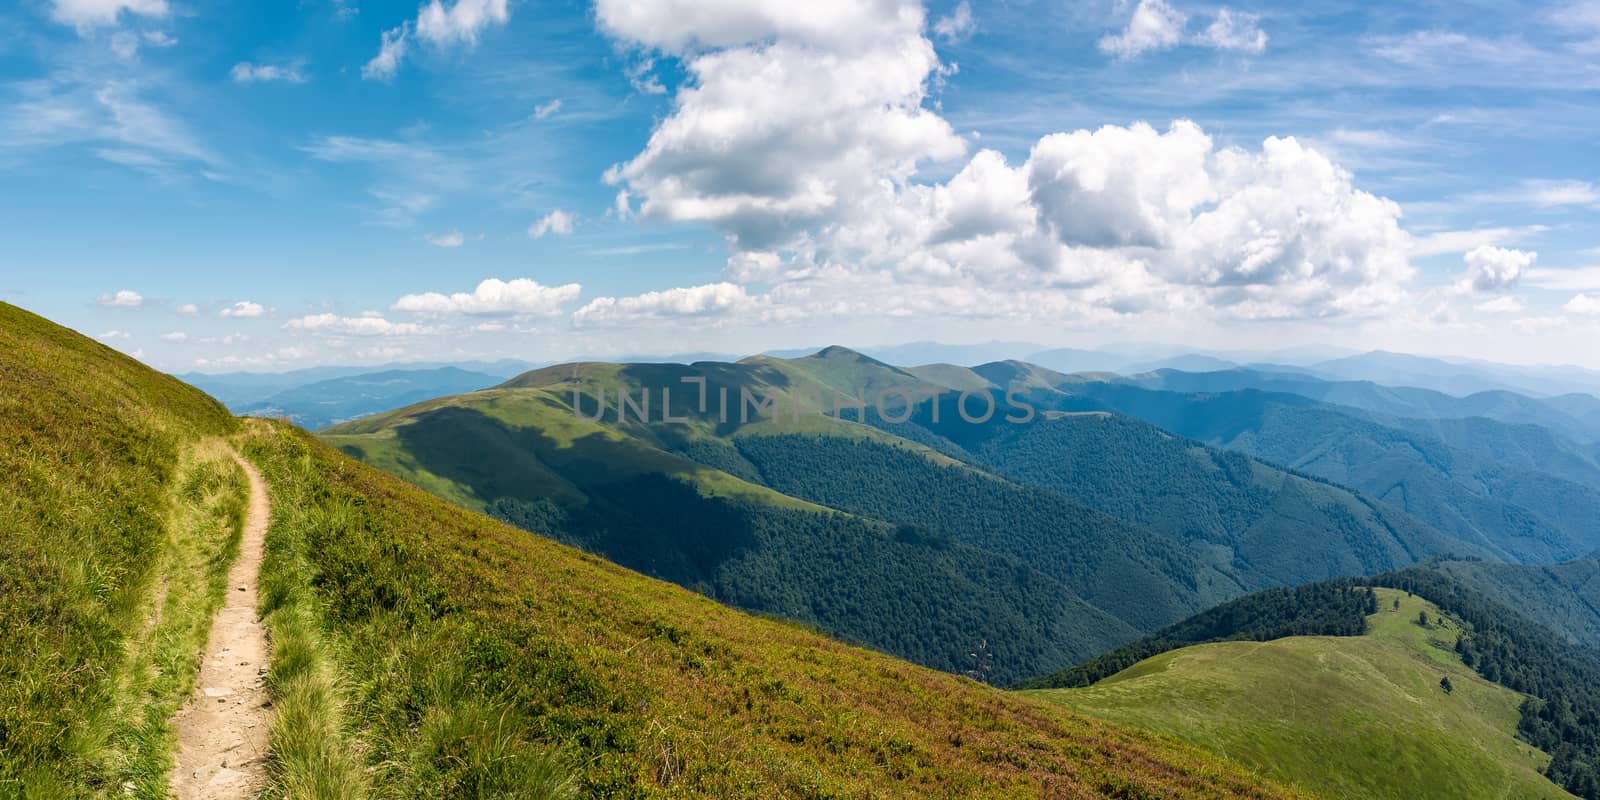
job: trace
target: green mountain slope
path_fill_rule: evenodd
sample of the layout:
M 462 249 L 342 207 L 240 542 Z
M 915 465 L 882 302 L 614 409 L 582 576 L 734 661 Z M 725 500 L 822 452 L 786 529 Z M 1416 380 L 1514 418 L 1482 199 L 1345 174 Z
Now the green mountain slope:
M 1410 516 L 1326 482 L 1292 473 L 1240 454 L 1217 450 L 1173 435 L 1142 421 L 1103 413 L 1043 413 L 1023 425 L 999 419 L 978 426 L 961 419 L 953 405 L 940 411 L 937 424 L 930 408 L 920 408 L 910 422 L 955 443 L 975 461 L 1012 480 L 1051 491 L 1184 543 L 1203 562 L 1245 592 L 1269 586 L 1292 585 L 1342 575 L 1375 574 L 1439 554 L 1483 554 L 1479 548 L 1449 539 Z M 1075 398 L 1052 389 L 1035 389 L 1026 396 L 1041 405 L 1072 404 Z M 1036 385 L 1037 373 L 1022 379 L 1026 385 Z
M 1084 713 L 1173 735 L 1246 763 L 1287 782 L 1326 796 L 1381 798 L 1521 798 L 1569 796 L 1539 773 L 1550 757 L 1515 738 L 1522 695 L 1484 680 L 1461 662 L 1453 649 L 1462 622 L 1444 617 L 1436 606 L 1401 591 L 1378 589 L 1378 611 L 1369 617 L 1370 632 L 1361 636 L 1299 636 L 1264 642 L 1229 642 L 1191 646 L 1147 659 L 1088 688 L 1036 691 L 1033 695 Z M 1446 677 L 1452 686 L 1447 693 L 1440 684 Z
M 1501 390 L 1481 392 L 1462 397 L 1432 390 L 1379 384 L 1369 381 L 1324 380 L 1308 375 L 1241 369 L 1232 369 L 1209 372 L 1187 372 L 1168 369 L 1125 377 L 1120 380 L 1146 388 L 1187 393 L 1215 393 L 1252 389 L 1265 392 L 1293 394 L 1328 403 L 1400 418 L 1417 419 L 1462 419 L 1481 417 L 1512 425 L 1532 425 L 1545 428 L 1581 442 L 1600 438 L 1600 429 L 1592 412 L 1600 403 L 1587 395 L 1570 395 L 1558 398 L 1536 398 Z
M 1445 561 L 1429 567 L 1483 594 L 1492 597 L 1576 643 L 1600 650 L 1600 560 L 1591 557 L 1549 565 L 1521 565 L 1474 561 Z
M 732 439 L 718 435 L 717 413 L 676 425 L 587 422 L 571 409 L 573 385 L 611 392 L 629 385 L 680 387 L 677 377 L 710 375 L 712 395 L 719 387 L 760 388 L 789 398 L 794 386 L 816 385 L 806 375 L 743 365 L 722 365 L 690 372 L 688 367 L 584 365 L 582 383 L 570 381 L 571 368 L 530 374 L 505 387 L 429 403 L 324 431 L 325 442 L 456 502 L 749 610 L 785 616 L 922 663 L 957 672 L 971 667 L 970 652 L 985 641 L 992 643 L 994 680 L 1006 682 L 1077 660 L 1136 636 L 1137 629 L 1085 601 L 1053 574 L 1028 563 L 1023 554 L 998 552 L 977 541 L 919 533 L 891 520 L 842 513 L 769 489 Z M 797 423 L 783 410 L 727 423 L 745 436 L 790 429 L 827 431 L 831 437 L 887 441 L 892 438 L 870 428 L 804 414 Z M 693 387 L 670 397 L 683 415 L 697 414 Z M 931 466 L 929 450 L 915 457 Z
M 286 781 L 340 764 L 359 795 L 424 797 L 541 796 L 532 787 L 564 785 L 596 797 L 943 796 L 1267 797 L 1289 794 L 1213 756 L 1084 718 L 960 678 L 838 643 L 794 626 L 753 617 L 449 504 L 343 456 L 301 432 L 262 425 L 247 450 L 271 481 L 277 506 L 264 571 L 271 620 L 300 618 L 322 643 L 320 660 L 279 652 L 273 667 L 273 682 L 291 687 L 324 669 L 345 690 L 317 748 L 298 747 Z
M 145 781 L 163 770 L 163 707 L 187 688 L 191 611 L 202 625 L 209 621 L 208 567 L 174 563 L 174 543 L 224 550 L 238 511 L 227 499 L 234 471 L 193 453 L 201 438 L 231 433 L 237 424 L 221 405 L 175 379 L 153 372 L 128 357 L 8 304 L 0 303 L 0 796 L 13 796 L 24 787 L 37 796 L 82 796 Z M 154 587 L 166 579 L 181 580 L 163 622 L 146 621 L 157 609 Z M 156 683 L 153 660 L 165 658 L 166 682 Z
M 494 389 L 425 403 L 325 430 L 325 442 L 455 502 L 750 610 L 783 615 L 933 667 L 967 670 L 973 647 L 987 641 L 995 680 L 1015 681 L 1067 665 L 1248 591 L 1348 574 L 1372 574 L 1440 555 L 1485 556 L 1493 552 L 1444 537 L 1414 520 L 1341 489 L 1245 457 L 1206 449 L 1135 421 L 1048 415 L 1014 426 L 997 414 L 989 425 L 963 422 L 947 383 L 961 380 L 959 369 L 906 370 L 833 346 L 808 357 L 683 365 L 572 364 L 532 371 Z M 965 383 L 1007 381 L 1063 399 L 1053 384 L 1083 380 L 1018 363 L 969 373 Z M 905 401 L 943 391 L 942 425 L 927 418 L 936 408 L 925 402 L 902 424 L 865 425 L 850 421 Z M 907 603 L 905 597 L 941 597 L 938 603 Z
M 166 745 L 160 726 L 190 688 L 181 677 L 194 663 L 239 531 L 242 474 L 208 467 L 235 440 L 268 478 L 274 509 L 261 576 L 264 618 L 272 633 L 270 797 L 505 797 L 1040 796 L 1283 797 L 1297 794 L 1203 751 L 1078 716 L 957 677 L 835 642 L 792 625 L 760 619 L 458 508 L 342 456 L 299 430 L 258 420 L 243 428 L 206 396 L 87 339 L 9 306 L 0 309 L 0 620 L 0 797 L 165 797 L 163 763 L 142 750 Z
M 1567 479 L 1557 467 L 1526 468 L 1511 457 L 1503 463 L 1493 455 L 1512 451 L 1506 441 L 1526 441 L 1534 437 L 1471 435 L 1471 450 L 1449 444 L 1430 434 L 1451 427 L 1437 422 L 1383 421 L 1368 414 L 1291 395 L 1254 391 L 1183 394 L 1073 376 L 1059 385 L 1060 399 L 1041 394 L 1040 403 L 1072 410 L 1102 410 L 1143 419 L 1168 431 L 1286 466 L 1352 488 L 1414 516 L 1440 532 L 1498 560 L 1548 562 L 1580 556 L 1600 546 L 1600 473 L 1595 473 L 1596 487 Z M 1568 461 L 1567 466 L 1582 470 L 1581 461 Z M 1539 456 L 1552 464 L 1558 456 Z M 1499 425 L 1483 419 L 1478 425 Z

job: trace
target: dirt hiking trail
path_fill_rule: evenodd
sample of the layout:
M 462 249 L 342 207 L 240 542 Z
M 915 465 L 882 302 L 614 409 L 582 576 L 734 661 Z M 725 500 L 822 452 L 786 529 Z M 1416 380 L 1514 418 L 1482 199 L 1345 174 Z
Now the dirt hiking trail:
M 270 512 L 267 487 L 257 469 L 236 453 L 232 454 L 248 476 L 250 495 L 248 512 L 237 558 L 230 568 L 226 601 L 214 618 L 195 693 L 174 718 L 179 744 L 176 766 L 170 780 L 172 795 L 180 800 L 229 800 L 255 798 L 265 784 L 265 755 L 271 719 L 269 697 L 264 682 L 270 651 L 264 629 L 258 618 L 258 577 Z

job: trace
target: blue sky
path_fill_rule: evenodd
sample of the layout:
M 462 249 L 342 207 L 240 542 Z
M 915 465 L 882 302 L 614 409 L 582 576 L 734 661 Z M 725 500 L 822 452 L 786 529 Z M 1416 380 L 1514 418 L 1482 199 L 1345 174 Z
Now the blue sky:
M 1134 3 L 686 0 L 535 3 L 495 0 L 214 5 L 172 0 L 23 0 L 0 9 L 0 295 L 170 370 L 285 369 L 329 363 L 752 350 L 817 344 L 1016 339 L 1078 347 L 1136 340 L 1256 351 L 1315 344 L 1599 366 L 1600 300 L 1600 4 L 1219 4 L 1155 0 Z

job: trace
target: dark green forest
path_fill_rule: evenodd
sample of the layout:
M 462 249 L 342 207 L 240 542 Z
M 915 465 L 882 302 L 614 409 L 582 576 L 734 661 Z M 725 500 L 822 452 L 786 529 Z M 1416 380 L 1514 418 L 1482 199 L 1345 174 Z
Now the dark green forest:
M 980 550 L 932 530 L 893 525 L 848 514 L 784 508 L 752 502 L 703 496 L 694 488 L 667 476 L 643 475 L 619 483 L 590 487 L 590 503 L 566 509 L 548 500 L 527 501 L 503 497 L 490 507 L 493 517 L 582 548 L 639 571 L 685 586 L 729 605 L 810 625 L 838 637 L 946 671 L 965 672 L 973 667 L 972 651 L 988 642 L 989 680 L 1005 684 L 1082 658 L 1136 636 L 1138 631 L 1087 603 L 1048 574 L 1018 558 Z
M 1378 611 L 1373 591 L 1358 580 L 1339 579 L 1292 588 L 1273 588 L 1232 600 L 1134 642 L 1054 674 L 1024 682 L 1019 689 L 1070 688 L 1088 686 L 1155 655 L 1191 645 L 1223 641 L 1268 641 L 1290 636 L 1311 635 L 1359 636 L 1367 630 L 1366 616 Z

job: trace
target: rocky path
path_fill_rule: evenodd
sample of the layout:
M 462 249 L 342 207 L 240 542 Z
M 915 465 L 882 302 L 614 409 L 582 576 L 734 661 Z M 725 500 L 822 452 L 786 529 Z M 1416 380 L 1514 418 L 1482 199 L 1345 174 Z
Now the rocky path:
M 270 724 L 269 695 L 263 683 L 270 653 L 265 631 L 258 618 L 258 576 L 270 514 L 267 486 L 254 466 L 235 453 L 249 480 L 250 494 L 248 513 L 237 559 L 230 569 L 227 598 L 215 617 L 194 696 L 174 718 L 179 740 L 178 763 L 170 779 L 173 795 L 180 800 L 231 800 L 257 797 L 265 782 L 264 761 Z

